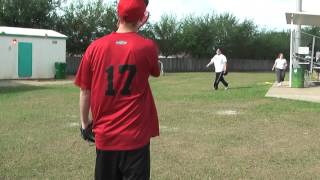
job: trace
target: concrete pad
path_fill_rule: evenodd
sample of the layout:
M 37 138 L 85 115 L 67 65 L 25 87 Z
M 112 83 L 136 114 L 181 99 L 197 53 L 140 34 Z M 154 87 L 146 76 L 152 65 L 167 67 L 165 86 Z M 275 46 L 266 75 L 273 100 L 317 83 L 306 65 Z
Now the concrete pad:
M 306 101 L 315 102 L 320 103 L 320 86 L 311 86 L 304 88 L 290 88 L 288 84 L 288 82 L 284 82 L 283 85 L 282 85 L 278 87 L 276 82 L 271 88 L 270 88 L 266 95 L 266 97 L 271 97 L 288 99 Z

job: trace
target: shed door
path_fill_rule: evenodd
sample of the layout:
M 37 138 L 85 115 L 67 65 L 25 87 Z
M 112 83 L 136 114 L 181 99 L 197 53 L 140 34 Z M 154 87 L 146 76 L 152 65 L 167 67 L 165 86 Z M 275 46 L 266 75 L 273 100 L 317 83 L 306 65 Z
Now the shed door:
M 18 73 L 19 77 L 31 77 L 32 75 L 32 43 L 23 42 L 19 42 L 18 47 Z

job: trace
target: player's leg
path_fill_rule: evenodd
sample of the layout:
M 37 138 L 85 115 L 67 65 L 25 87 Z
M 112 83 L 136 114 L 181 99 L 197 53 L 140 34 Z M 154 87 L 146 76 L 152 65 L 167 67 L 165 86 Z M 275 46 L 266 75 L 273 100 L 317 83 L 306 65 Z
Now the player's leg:
M 280 69 L 276 69 L 276 75 L 278 86 L 280 84 L 281 80 L 281 73 Z
M 283 82 L 285 78 L 285 70 L 281 70 L 281 82 Z
M 226 88 L 228 88 L 228 84 L 227 81 L 225 81 L 223 74 L 220 79 L 220 80 Z
M 97 156 L 96 157 L 95 176 L 95 180 L 106 180 L 104 179 L 113 180 L 122 180 L 122 176 L 119 167 L 118 169 L 119 156 L 119 152 L 115 151 L 108 151 L 98 150 L 97 148 L 96 152 Z
M 148 143 L 147 145 L 143 147 L 136 150 L 128 151 L 126 151 L 121 154 L 120 167 L 121 170 L 123 175 L 123 180 L 149 180 L 150 178 L 150 146 Z
M 220 72 L 216 72 L 216 77 L 214 83 L 214 89 L 217 90 L 218 89 L 219 81 L 220 83 L 220 78 L 222 73 Z

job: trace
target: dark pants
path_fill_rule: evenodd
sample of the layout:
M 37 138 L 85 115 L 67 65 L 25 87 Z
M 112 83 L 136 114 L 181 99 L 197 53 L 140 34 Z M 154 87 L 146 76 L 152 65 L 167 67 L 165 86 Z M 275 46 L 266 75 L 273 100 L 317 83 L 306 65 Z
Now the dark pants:
M 217 90 L 218 88 L 218 86 L 220 82 L 221 81 L 225 87 L 228 87 L 228 83 L 225 81 L 224 76 L 224 72 L 223 71 L 221 72 L 216 72 L 216 77 L 214 83 L 214 89 Z
M 278 84 L 279 83 L 284 81 L 285 75 L 285 70 L 283 69 L 276 69 L 276 75 Z
M 150 180 L 150 148 L 149 144 L 141 148 L 135 150 L 125 151 L 108 151 L 96 150 L 97 158 L 96 156 L 95 179 L 98 180 Z

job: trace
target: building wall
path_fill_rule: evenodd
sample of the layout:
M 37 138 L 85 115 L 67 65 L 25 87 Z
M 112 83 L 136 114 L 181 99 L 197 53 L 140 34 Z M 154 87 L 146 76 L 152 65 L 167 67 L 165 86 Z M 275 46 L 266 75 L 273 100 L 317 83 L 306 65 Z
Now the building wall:
M 12 38 L 4 37 L 0 37 L 0 79 L 12 79 L 16 73 L 17 74 L 18 74 L 17 69 L 18 53 L 18 49 L 16 44 L 15 47 L 12 43 Z
M 18 72 L 18 42 L 28 42 L 32 43 L 32 75 L 31 79 L 54 78 L 55 73 L 54 62 L 66 62 L 66 40 L 64 39 L 43 38 L 27 37 L 1 36 L 0 37 L 0 79 L 19 79 Z M 14 38 L 18 41 L 15 45 L 12 43 Z

